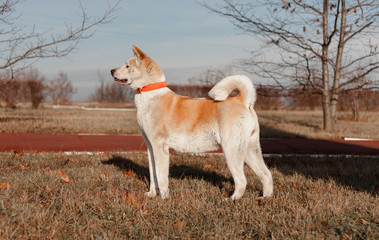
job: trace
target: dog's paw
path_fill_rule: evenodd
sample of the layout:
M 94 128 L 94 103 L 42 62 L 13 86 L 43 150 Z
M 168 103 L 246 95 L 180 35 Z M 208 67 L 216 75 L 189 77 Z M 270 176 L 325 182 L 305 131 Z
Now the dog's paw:
M 273 194 L 273 188 L 271 187 L 272 188 L 268 188 L 263 190 L 263 194 L 262 198 L 268 198 L 272 196 Z
M 242 195 L 240 196 L 235 195 L 233 194 L 229 199 L 233 201 L 241 199 Z
M 150 192 L 146 192 L 144 195 L 147 197 L 152 198 L 156 196 L 157 195 L 156 191 L 148 191 Z
M 160 191 L 161 199 L 165 199 L 169 198 L 169 191 L 168 190 L 166 191 Z

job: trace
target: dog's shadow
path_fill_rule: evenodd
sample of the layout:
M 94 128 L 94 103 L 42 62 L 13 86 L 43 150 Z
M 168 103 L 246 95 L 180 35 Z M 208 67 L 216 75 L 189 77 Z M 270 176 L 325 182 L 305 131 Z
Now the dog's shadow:
M 174 165 L 170 167 L 169 177 L 176 179 L 190 179 L 203 180 L 208 182 L 217 187 L 221 190 L 225 188 L 225 184 L 228 183 L 234 184 L 232 178 L 227 178 L 212 171 L 205 171 L 201 169 L 192 166 L 182 165 Z M 113 157 L 101 163 L 108 165 L 113 165 L 117 167 L 121 170 L 129 171 L 129 170 L 133 171 L 136 175 L 138 179 L 144 182 L 150 178 L 149 171 L 148 167 L 143 166 L 136 163 L 130 159 L 125 158 L 118 156 L 111 156 Z

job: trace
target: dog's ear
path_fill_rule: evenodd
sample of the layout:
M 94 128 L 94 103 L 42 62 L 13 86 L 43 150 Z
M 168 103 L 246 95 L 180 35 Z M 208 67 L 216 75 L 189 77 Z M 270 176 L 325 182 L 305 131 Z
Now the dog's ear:
M 133 46 L 133 51 L 135 55 L 139 60 L 143 60 L 144 59 L 147 57 L 145 53 L 144 53 L 138 48 L 134 45 Z

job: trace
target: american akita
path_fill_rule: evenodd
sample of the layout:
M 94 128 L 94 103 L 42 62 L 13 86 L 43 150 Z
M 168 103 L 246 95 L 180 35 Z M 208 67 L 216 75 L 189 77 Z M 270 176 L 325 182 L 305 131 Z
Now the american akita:
M 263 185 L 263 198 L 273 194 L 273 182 L 271 174 L 264 162 L 260 148 L 258 118 L 253 108 L 256 98 L 256 91 L 251 81 L 248 77 L 240 75 L 230 76 L 223 79 L 210 90 L 209 95 L 211 99 L 199 98 L 191 98 L 178 95 L 173 92 L 166 86 L 165 77 L 159 66 L 149 57 L 138 48 L 133 46 L 134 57 L 128 60 L 124 66 L 111 70 L 112 75 L 116 82 L 129 86 L 139 92 L 135 96 L 135 102 L 137 110 L 137 117 L 140 130 L 148 148 L 148 152 L 150 179 L 150 190 L 145 194 L 149 197 L 156 197 L 158 190 L 163 199 L 169 196 L 168 180 L 169 174 L 169 148 L 182 152 L 190 152 L 194 153 L 217 150 L 221 145 L 227 164 L 235 183 L 235 190 L 231 197 L 233 200 L 241 198 L 246 188 L 247 183 L 244 172 L 244 162 L 256 173 Z M 231 92 L 236 89 L 241 93 L 235 97 L 228 97 Z

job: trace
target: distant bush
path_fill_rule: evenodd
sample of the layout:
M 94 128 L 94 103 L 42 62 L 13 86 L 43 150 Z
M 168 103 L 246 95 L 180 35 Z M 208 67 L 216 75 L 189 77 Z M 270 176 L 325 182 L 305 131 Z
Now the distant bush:
M 89 100 L 92 101 L 100 102 L 115 103 L 121 103 L 132 102 L 134 98 L 135 93 L 131 89 L 130 87 L 121 85 L 114 82 L 104 83 L 104 81 L 100 80 L 100 86 L 98 86 L 94 92 L 90 95 Z
M 55 80 L 48 82 L 45 79 L 36 69 L 30 69 L 30 70 L 22 72 L 10 79 L 6 76 L 0 76 L 0 101 L 4 101 L 7 108 L 14 108 L 18 102 L 30 102 L 33 108 L 38 108 L 41 103 L 45 101 L 50 97 L 54 104 L 59 104 L 65 102 L 69 102 L 74 91 L 72 84 L 67 78 L 66 74 L 62 73 L 59 73 L 59 77 Z
M 48 91 L 51 98 L 52 103 L 60 105 L 61 104 L 69 103 L 71 98 L 75 91 L 73 86 L 72 83 L 68 80 L 67 76 L 64 72 L 60 72 L 57 78 L 49 82 Z
M 0 100 L 4 101 L 6 106 L 6 108 L 11 108 L 15 107 L 16 103 L 22 98 L 21 90 L 22 92 L 22 84 L 21 79 L 17 78 L 10 81 L 4 79 L 0 79 Z

